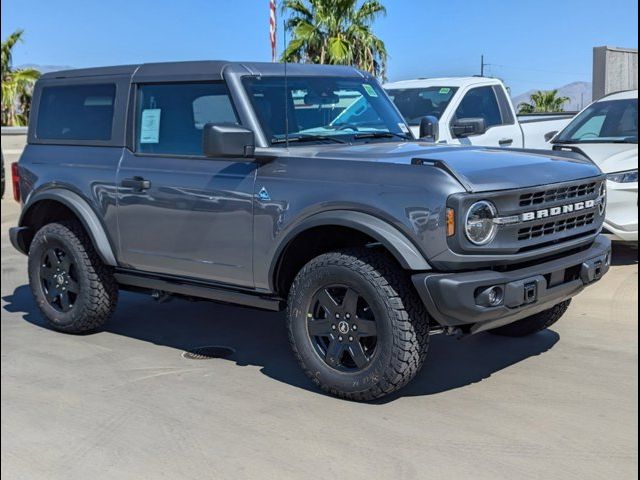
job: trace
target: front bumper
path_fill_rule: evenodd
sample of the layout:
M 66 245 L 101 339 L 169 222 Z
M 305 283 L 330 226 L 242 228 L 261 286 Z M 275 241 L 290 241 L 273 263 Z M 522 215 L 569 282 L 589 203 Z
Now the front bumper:
M 580 293 L 586 286 L 599 280 L 609 270 L 611 254 L 611 241 L 600 234 L 589 249 L 564 257 L 513 271 L 501 272 L 486 270 L 456 273 L 423 273 L 412 276 L 412 281 L 431 316 L 441 325 L 455 327 L 472 324 L 470 333 L 474 333 L 499 327 L 548 309 Z M 501 286 L 504 293 L 503 304 L 494 307 L 478 305 L 478 293 L 492 286 Z
M 638 241 L 638 183 L 619 183 L 608 181 L 607 186 L 608 194 L 606 215 L 604 227 L 607 232 L 613 235 L 615 240 L 630 241 Z

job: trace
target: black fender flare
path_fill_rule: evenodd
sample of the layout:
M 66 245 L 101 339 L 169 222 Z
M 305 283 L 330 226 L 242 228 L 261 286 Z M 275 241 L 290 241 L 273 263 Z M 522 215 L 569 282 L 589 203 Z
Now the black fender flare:
M 415 271 L 428 271 L 432 269 L 425 257 L 408 237 L 398 229 L 389 223 L 377 217 L 363 212 L 346 210 L 332 210 L 315 214 L 301 221 L 287 232 L 279 243 L 272 258 L 272 262 L 269 271 L 269 277 L 273 283 L 282 255 L 289 244 L 297 235 L 311 228 L 321 226 L 339 226 L 348 227 L 366 234 L 382 244 L 396 259 L 404 269 Z
M 94 247 L 105 264 L 112 266 L 117 266 L 117 262 L 112 245 L 108 237 L 103 225 L 98 216 L 85 199 L 78 194 L 70 190 L 62 188 L 50 188 L 36 193 L 30 196 L 21 213 L 18 225 L 21 227 L 29 227 L 24 222 L 32 207 L 41 201 L 46 200 L 51 200 L 56 201 L 64 205 L 72 211 L 80 221 L 91 239 Z

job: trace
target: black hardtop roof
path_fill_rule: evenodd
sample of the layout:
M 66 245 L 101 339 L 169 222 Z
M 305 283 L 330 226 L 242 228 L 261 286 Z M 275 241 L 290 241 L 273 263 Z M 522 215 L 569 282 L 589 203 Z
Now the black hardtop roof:
M 110 76 L 123 76 L 130 77 L 133 82 L 190 79 L 222 79 L 223 72 L 227 69 L 240 74 L 271 76 L 280 76 L 285 74 L 285 65 L 281 63 L 259 62 L 236 62 L 216 60 L 209 61 L 191 61 L 152 63 L 75 69 L 50 72 L 42 75 L 41 80 L 64 79 Z M 348 66 L 305 64 L 289 63 L 286 67 L 287 74 L 293 76 L 331 76 L 362 77 L 369 76 L 354 67 Z

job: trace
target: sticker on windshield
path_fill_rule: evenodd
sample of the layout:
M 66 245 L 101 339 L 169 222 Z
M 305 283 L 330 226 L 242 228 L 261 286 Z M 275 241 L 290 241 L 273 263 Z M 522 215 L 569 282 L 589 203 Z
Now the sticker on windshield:
M 161 109 L 146 109 L 142 111 L 140 127 L 140 144 L 146 144 L 159 143 L 159 134 L 161 113 Z
M 398 126 L 403 133 L 407 134 L 409 133 L 409 129 L 404 123 L 400 122 L 399 124 L 398 122 Z
M 442 87 L 444 88 L 440 88 L 439 93 L 440 94 L 446 94 L 450 93 L 451 89 L 446 87 Z
M 367 84 L 363 84 L 363 87 L 364 89 L 370 97 L 378 97 L 378 95 L 374 88 L 371 85 Z

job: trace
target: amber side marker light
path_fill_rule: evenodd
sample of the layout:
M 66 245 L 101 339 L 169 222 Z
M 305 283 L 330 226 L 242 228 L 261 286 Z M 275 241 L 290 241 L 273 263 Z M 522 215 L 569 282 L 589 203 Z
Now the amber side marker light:
M 446 212 L 446 216 L 447 236 L 449 237 L 453 236 L 455 233 L 455 212 L 453 208 L 447 208 Z

